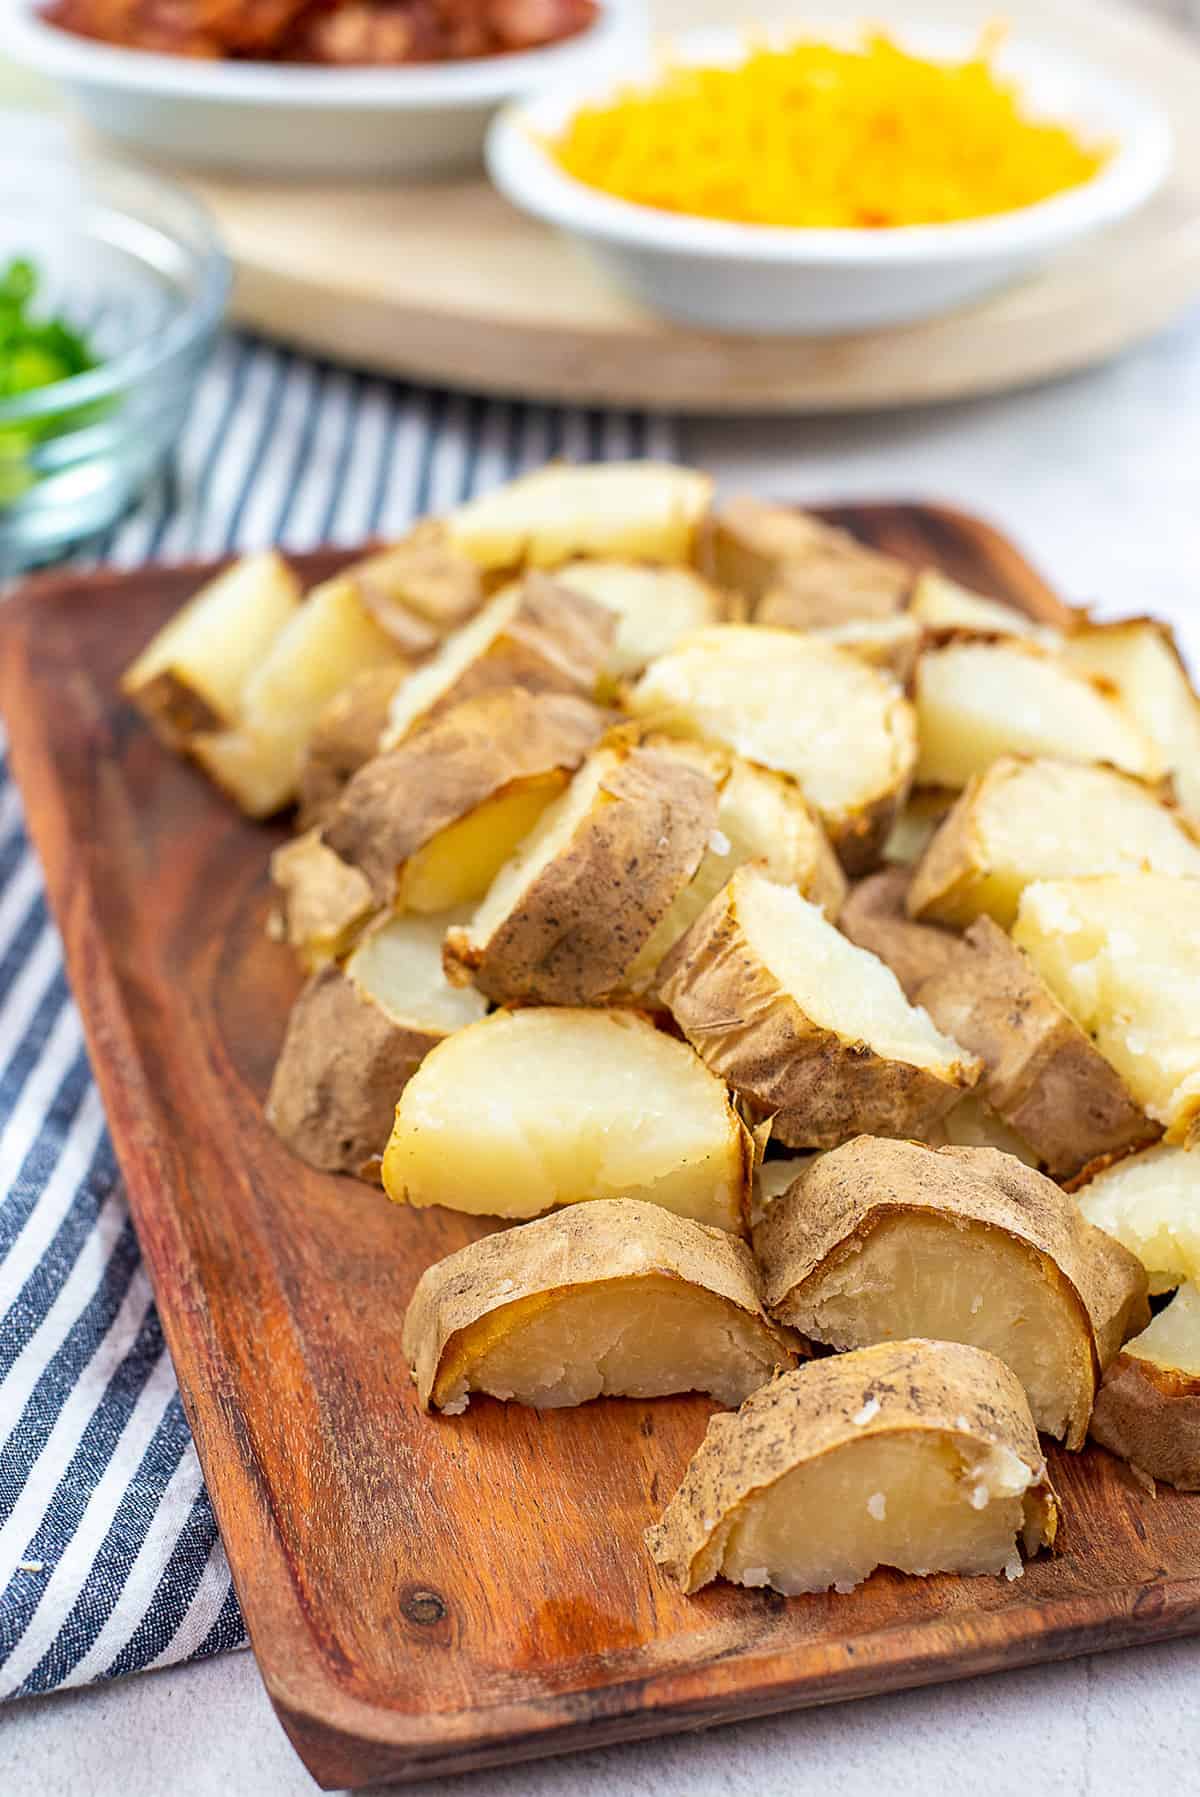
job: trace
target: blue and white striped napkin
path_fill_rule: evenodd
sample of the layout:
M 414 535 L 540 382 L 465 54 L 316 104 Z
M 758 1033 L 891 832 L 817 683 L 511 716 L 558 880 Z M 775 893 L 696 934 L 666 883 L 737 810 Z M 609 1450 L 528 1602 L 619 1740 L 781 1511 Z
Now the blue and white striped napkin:
M 0 756 L 0 1699 L 36 1693 L 228 1650 L 245 1644 L 245 1632 L 129 1216 L 36 862 L 24 833 L 20 799 Z M 197 396 L 173 466 L 141 505 L 78 559 L 130 567 L 148 559 L 176 560 L 277 543 L 294 550 L 400 532 L 414 516 L 441 509 L 550 458 L 609 459 L 674 454 L 673 427 L 638 415 L 477 400 L 346 373 L 244 336 L 224 339 Z

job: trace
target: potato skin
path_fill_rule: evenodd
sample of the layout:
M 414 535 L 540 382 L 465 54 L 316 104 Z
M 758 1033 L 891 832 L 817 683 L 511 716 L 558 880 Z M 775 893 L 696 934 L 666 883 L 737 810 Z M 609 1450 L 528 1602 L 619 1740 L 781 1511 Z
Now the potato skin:
M 1064 1289 L 1079 1319 L 1087 1370 L 1067 1438 L 1067 1447 L 1082 1447 L 1101 1371 L 1128 1336 L 1144 1327 L 1149 1317 L 1145 1273 L 1136 1259 L 1111 1238 L 1087 1224 L 1074 1203 L 1050 1180 L 993 1149 L 927 1148 L 914 1143 L 862 1136 L 810 1162 L 792 1186 L 769 1206 L 752 1237 L 763 1275 L 765 1303 L 777 1320 L 803 1328 L 802 1287 L 831 1260 L 849 1255 L 887 1215 L 925 1212 L 995 1230 L 1026 1245 L 1037 1258 L 1047 1282 Z
M 402 1343 L 425 1411 L 436 1407 L 438 1376 L 461 1333 L 483 1317 L 534 1296 L 560 1294 L 572 1287 L 666 1275 L 705 1289 L 762 1324 L 764 1346 L 773 1347 L 778 1369 L 793 1366 L 797 1358 L 789 1335 L 762 1313 L 757 1266 L 747 1245 L 727 1232 L 674 1214 L 648 1202 L 620 1198 L 569 1205 L 545 1217 L 485 1236 L 428 1268 L 419 1281 L 405 1317 Z
M 992 919 L 981 915 L 955 945 L 956 953 L 917 987 L 913 999 L 930 1013 L 937 1025 L 985 1063 L 980 1092 L 1007 1123 L 1025 1139 L 1055 1177 L 1071 1177 L 1092 1160 L 1146 1145 L 1161 1133 L 1131 1097 L 1119 1075 L 1039 978 L 1032 965 Z
M 304 831 L 325 823 L 352 776 L 377 753 L 379 739 L 386 722 L 392 697 L 409 668 L 400 660 L 391 664 L 364 670 L 328 703 L 321 715 L 306 748 L 300 777 L 298 831 Z
M 443 1038 L 441 1032 L 397 1025 L 334 966 L 326 966 L 309 980 L 292 1009 L 266 1104 L 267 1120 L 294 1154 L 315 1168 L 361 1175 L 387 1143 L 399 1094 L 426 1054 Z
M 693 761 L 658 748 L 616 741 L 611 751 L 616 759 L 587 817 L 578 824 L 571 840 L 534 881 L 486 943 L 477 946 L 465 929 L 447 932 L 444 963 L 451 983 L 473 983 L 494 1002 L 562 1005 L 595 1004 L 621 991 L 630 966 L 680 889 L 695 873 L 717 820 L 717 788 L 712 778 Z
M 186 753 L 197 736 L 218 732 L 227 727 L 229 721 L 215 710 L 205 697 L 172 669 L 167 667 L 139 686 L 123 688 L 130 701 L 141 714 L 159 741 L 168 749 L 178 753 Z
M 278 918 L 279 934 L 296 952 L 303 966 L 310 972 L 348 951 L 377 909 L 364 874 L 342 860 L 322 842 L 315 828 L 282 845 L 271 855 L 270 868 L 272 880 L 280 895 Z
M 533 693 L 517 686 L 484 693 L 444 711 L 406 737 L 397 749 L 369 760 L 350 781 L 323 830 L 324 843 L 365 875 L 378 905 L 393 902 L 402 865 L 435 836 L 517 782 L 534 776 L 572 773 L 609 724 L 609 715 L 581 697 L 566 693 Z
M 744 1503 L 801 1464 L 869 1436 L 919 1430 L 1011 1450 L 1026 1464 L 1036 1481 L 1026 1496 L 1026 1550 L 1053 1543 L 1059 1511 L 1022 1388 L 1011 1371 L 991 1354 L 958 1344 L 916 1340 L 884 1344 L 811 1362 L 775 1379 L 748 1398 L 736 1414 L 717 1413 L 660 1521 L 645 1532 L 650 1555 L 682 1592 L 692 1593 L 718 1575 L 727 1529 Z
M 1107 1370 L 1091 1420 L 1091 1438 L 1141 1471 L 1184 1491 L 1200 1491 L 1200 1376 L 1164 1367 L 1135 1355 L 1121 1353 Z
M 863 1131 L 886 1137 L 925 1134 L 974 1081 L 967 1061 L 960 1081 L 943 1078 L 927 1069 L 886 1059 L 862 1041 L 849 1040 L 809 1020 L 750 948 L 738 917 L 735 891 L 727 886 L 663 961 L 655 989 L 685 1035 L 713 1071 L 725 1080 L 759 1117 L 773 1116 L 772 1139 L 789 1148 L 830 1148 Z
M 837 917 L 838 926 L 851 941 L 874 954 L 891 968 L 909 1001 L 915 1003 L 922 984 L 941 969 L 954 967 L 961 955 L 961 938 L 938 926 L 914 921 L 907 913 L 906 900 L 912 874 L 907 866 L 888 867 L 858 882 L 851 889 Z
M 797 509 L 769 505 L 751 497 L 734 497 L 707 521 L 699 551 L 700 566 L 718 585 L 736 591 L 754 608 L 755 622 L 799 629 L 839 624 L 853 618 L 890 615 L 901 607 L 914 577 L 905 564 L 866 547 L 849 533 Z

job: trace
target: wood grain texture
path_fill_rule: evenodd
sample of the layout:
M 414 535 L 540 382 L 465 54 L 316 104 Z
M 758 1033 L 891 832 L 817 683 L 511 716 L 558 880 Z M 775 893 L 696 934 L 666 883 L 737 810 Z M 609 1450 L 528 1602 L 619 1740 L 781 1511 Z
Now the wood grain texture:
M 257 330 L 353 365 L 484 392 L 699 412 L 851 411 L 998 391 L 1088 366 L 1157 331 L 1200 292 L 1200 47 L 1149 16 L 1090 0 L 1006 0 L 1002 15 L 1013 30 L 1142 87 L 1170 116 L 1176 163 L 1167 184 L 1142 211 L 978 303 L 912 325 L 817 338 L 722 334 L 665 321 L 626 297 L 560 235 L 509 206 L 481 175 L 421 184 L 380 180 L 322 184 L 198 177 L 191 183 L 214 212 L 237 267 L 234 313 Z M 804 16 L 779 0 L 760 0 L 750 12 L 732 0 L 649 0 L 653 30 L 662 37 L 701 26 Z M 921 0 L 920 18 L 975 33 L 986 13 L 975 0 Z M 874 0 L 871 22 L 912 23 L 908 0 Z
M 1103 1451 L 1051 1456 L 1065 1507 L 1062 1554 L 1030 1565 L 1023 1580 L 908 1579 L 881 1571 L 852 1595 L 794 1599 L 718 1585 L 689 1600 L 666 1588 L 639 1543 L 704 1433 L 707 1400 L 607 1401 L 546 1416 L 479 1400 L 465 1420 L 421 1417 L 399 1348 L 403 1308 L 422 1269 L 484 1227 L 454 1213 L 401 1211 L 367 1186 L 311 1171 L 290 1157 L 265 1125 L 261 1106 L 296 980 L 287 952 L 264 939 L 267 854 L 280 832 L 243 821 L 190 768 L 167 755 L 115 693 L 118 671 L 200 579 L 196 568 L 34 580 L 6 609 L 0 628 L 0 692 L 21 782 L 160 1311 L 262 1674 L 294 1746 L 322 1784 L 339 1787 L 460 1770 L 1200 1630 L 1200 1502 L 1166 1490 L 1152 1499 Z M 1059 602 L 1013 549 L 985 526 L 940 509 L 860 506 L 830 514 L 877 545 L 1013 598 L 1038 617 L 1055 618 Z M 303 572 L 323 576 L 338 556 L 305 557 Z

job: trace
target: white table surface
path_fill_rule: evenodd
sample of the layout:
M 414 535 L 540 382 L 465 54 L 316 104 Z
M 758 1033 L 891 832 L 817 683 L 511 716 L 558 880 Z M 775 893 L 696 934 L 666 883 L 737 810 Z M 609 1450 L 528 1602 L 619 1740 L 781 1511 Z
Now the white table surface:
M 977 510 L 1010 533 L 1067 597 L 1115 611 L 1154 611 L 1172 619 L 1200 667 L 1200 317 L 1199 310 L 1175 330 L 1102 370 L 1025 393 L 938 409 L 850 419 L 692 422 L 686 429 L 685 451 L 727 485 L 786 499 L 926 497 Z M 1094 1797 L 1158 1783 L 1185 1796 L 1196 1789 L 1200 1750 L 1200 1645 L 1199 1641 L 1157 1646 L 636 1745 L 411 1787 L 431 1797 L 671 1797 L 776 1797 L 811 1791 L 826 1797 L 964 1797 Z M 314 1789 L 274 1720 L 249 1653 L 0 1709 L 0 1792 L 18 1797 L 300 1797 Z

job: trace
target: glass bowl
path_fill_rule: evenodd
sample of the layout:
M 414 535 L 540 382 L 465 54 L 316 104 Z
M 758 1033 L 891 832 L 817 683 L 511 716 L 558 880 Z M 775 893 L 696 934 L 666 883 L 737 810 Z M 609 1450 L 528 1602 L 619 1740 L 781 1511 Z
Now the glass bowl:
M 33 261 L 40 278 L 33 308 L 37 316 L 58 315 L 85 334 L 100 366 L 49 386 L 0 400 L 0 575 L 11 573 L 110 525 L 154 472 L 180 434 L 198 376 L 210 352 L 227 303 L 232 270 L 204 209 L 177 186 L 139 170 L 89 155 L 83 160 L 55 151 L 32 155 L 17 148 L 20 126 L 0 132 L 0 268 L 15 256 Z

